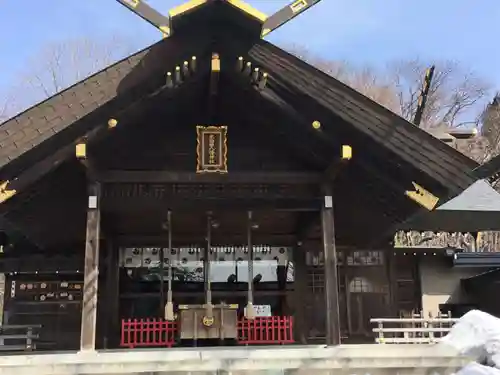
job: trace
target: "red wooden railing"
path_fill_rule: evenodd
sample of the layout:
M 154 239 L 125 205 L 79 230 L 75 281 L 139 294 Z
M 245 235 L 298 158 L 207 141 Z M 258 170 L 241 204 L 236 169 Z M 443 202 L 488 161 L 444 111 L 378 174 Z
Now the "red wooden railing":
M 287 344 L 294 343 L 293 332 L 293 317 L 287 316 L 273 316 L 269 317 L 258 317 L 252 320 L 240 319 L 238 323 L 238 343 L 248 345 L 269 344 Z
M 157 318 L 152 318 L 148 319 L 123 319 L 121 329 L 121 339 L 120 346 L 129 348 L 142 347 L 172 347 L 175 343 L 176 335 L 178 327 L 177 322 L 172 322 Z M 274 316 L 270 317 L 259 317 L 249 320 L 243 318 L 238 321 L 238 343 L 244 345 L 275 344 L 281 345 L 294 343 L 293 334 L 293 317 L 283 316 L 285 317 Z
M 123 319 L 122 321 L 120 346 L 123 347 L 133 348 L 138 347 L 171 347 L 175 342 L 175 335 L 177 328 L 177 322 L 172 322 L 161 319 L 154 318 L 150 319 Z

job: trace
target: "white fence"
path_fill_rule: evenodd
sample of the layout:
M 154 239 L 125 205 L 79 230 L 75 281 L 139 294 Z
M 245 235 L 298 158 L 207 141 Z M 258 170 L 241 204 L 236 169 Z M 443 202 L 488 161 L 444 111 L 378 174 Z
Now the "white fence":
M 451 318 L 450 314 L 442 314 L 435 318 L 422 318 L 420 314 L 410 318 L 376 318 L 369 321 L 377 326 L 372 330 L 375 335 L 375 342 L 379 344 L 429 344 L 437 342 L 440 338 L 445 336 L 451 329 L 451 328 L 459 319 Z

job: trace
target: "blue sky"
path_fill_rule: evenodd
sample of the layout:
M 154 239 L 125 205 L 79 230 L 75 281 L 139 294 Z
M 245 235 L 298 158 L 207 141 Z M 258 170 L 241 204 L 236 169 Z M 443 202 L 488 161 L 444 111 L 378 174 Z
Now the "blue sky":
M 500 52 L 496 27 L 500 19 L 500 0 L 486 0 L 476 2 L 465 0 L 324 0 L 315 7 L 270 36 L 268 40 L 283 45 L 300 45 L 323 57 L 346 60 L 356 64 L 382 65 L 393 59 L 419 57 L 425 60 L 448 59 L 459 61 L 489 80 L 496 89 L 500 89 Z M 97 38 L 103 35 L 116 35 L 130 39 L 140 49 L 158 40 L 160 36 L 156 30 L 113 0 L 2 0 L 0 11 L 0 28 L 2 32 L 0 66 L 0 92 L 12 85 L 19 73 L 30 69 L 29 62 L 36 51 L 48 43 L 80 37 Z M 286 4 L 290 0 L 247 0 L 250 4 L 269 14 Z M 183 2 L 183 0 L 149 0 L 150 4 L 165 14 L 170 8 Z

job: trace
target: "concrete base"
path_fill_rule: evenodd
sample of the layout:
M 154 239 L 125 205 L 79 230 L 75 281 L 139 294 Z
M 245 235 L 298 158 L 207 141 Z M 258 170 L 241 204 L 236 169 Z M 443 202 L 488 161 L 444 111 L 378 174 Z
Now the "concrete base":
M 263 374 L 308 374 L 321 375 L 325 374 L 345 375 L 428 374 L 449 375 L 471 361 L 467 358 L 459 357 L 453 349 L 443 345 L 386 345 L 368 344 L 366 345 L 342 345 L 335 347 L 313 346 L 222 348 L 199 349 L 195 348 L 183 349 L 141 350 L 142 349 L 129 350 L 0 356 L 0 375 L 37 375 L 138 374 L 159 375 L 168 374 L 226 374 L 237 375 L 250 374 L 254 375 Z

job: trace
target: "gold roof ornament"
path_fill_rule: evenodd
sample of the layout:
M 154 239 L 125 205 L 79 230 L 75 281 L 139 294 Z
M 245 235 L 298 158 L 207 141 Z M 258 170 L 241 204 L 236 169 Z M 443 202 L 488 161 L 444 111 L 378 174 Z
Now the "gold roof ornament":
M 407 190 L 405 193 L 408 197 L 425 208 L 430 211 L 435 208 L 439 200 L 440 199 L 428 191 L 420 185 L 414 182 L 412 182 L 415 189 L 414 191 Z
M 14 189 L 8 189 L 8 186 L 10 181 L 8 180 L 6 181 L 1 183 L 0 186 L 0 203 L 2 203 L 6 201 L 15 195 L 18 192 Z

